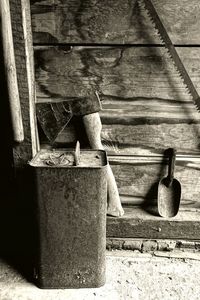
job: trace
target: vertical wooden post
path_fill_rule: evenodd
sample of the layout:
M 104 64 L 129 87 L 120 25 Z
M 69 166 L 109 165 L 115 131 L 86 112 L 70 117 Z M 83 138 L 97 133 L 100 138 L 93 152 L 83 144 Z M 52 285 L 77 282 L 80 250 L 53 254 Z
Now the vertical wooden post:
M 17 78 L 14 50 L 12 31 L 11 21 L 10 10 L 9 0 L 1 0 L 0 5 L 1 32 L 2 36 L 4 60 L 5 71 L 7 82 L 9 100 L 13 131 L 13 137 L 15 142 L 22 142 L 24 139 L 24 135 L 22 119 L 20 103 L 18 87 Z
M 3 144 L 0 148 L 5 148 L 4 154 L 9 147 L 11 153 L 9 160 L 11 177 L 10 181 L 4 179 L 3 183 L 6 188 L 2 189 L 3 192 L 1 201 L 0 210 L 1 214 L 0 219 L 0 234 L 2 238 L 3 251 L 22 258 L 20 265 L 30 264 L 36 247 L 35 221 L 34 216 L 34 201 L 32 197 L 34 191 L 32 188 L 32 178 L 27 163 L 38 150 L 38 143 L 34 109 L 35 103 L 35 88 L 33 66 L 33 56 L 31 32 L 31 27 L 29 1 L 25 0 L 9 0 L 12 29 L 12 35 L 14 47 L 14 52 L 17 76 L 17 83 L 19 94 L 23 124 L 24 134 L 24 141 L 14 147 L 12 141 L 8 140 L 10 146 L 6 148 L 6 139 L 4 136 Z M 1 136 L 5 134 L 9 120 L 5 118 L 1 130 Z M 7 174 L 8 169 L 6 164 L 3 169 L 3 174 Z M 5 95 L 5 102 L 7 105 L 7 95 Z M 2 161 L 8 156 L 4 155 Z M 14 163 L 14 173 L 12 163 Z M 27 257 L 27 262 L 23 260 Z
M 22 167 L 26 165 L 28 160 L 30 160 L 36 153 L 39 149 L 39 145 L 37 133 L 36 119 L 35 108 L 35 81 L 34 74 L 33 51 L 32 35 L 31 26 L 30 5 L 29 1 L 25 0 L 10 0 L 11 17 L 13 34 L 14 48 L 18 81 L 18 85 L 22 115 L 24 131 L 24 142 L 14 148 L 14 162 L 16 167 Z
M 39 140 L 37 128 L 37 124 L 35 108 L 36 97 L 35 84 L 34 62 L 33 43 L 32 37 L 31 22 L 30 3 L 26 0 L 21 0 L 22 12 L 22 24 L 24 37 L 25 55 L 26 62 L 27 82 L 28 86 L 29 104 L 30 127 L 30 131 L 32 144 L 32 151 L 33 157 L 39 149 Z

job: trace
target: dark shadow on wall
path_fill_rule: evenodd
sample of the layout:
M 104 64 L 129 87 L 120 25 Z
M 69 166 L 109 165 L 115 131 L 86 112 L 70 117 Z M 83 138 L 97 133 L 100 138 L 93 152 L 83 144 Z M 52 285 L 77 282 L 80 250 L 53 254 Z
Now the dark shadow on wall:
M 3 62 L 3 55 L 2 38 L 0 32 L 0 90 L 1 94 L 0 109 L 0 127 L 1 131 L 0 156 L 1 168 L 0 191 L 1 191 L 0 202 L 0 259 L 9 264 L 27 279 L 32 281 L 33 267 L 35 254 L 37 247 L 36 239 L 35 214 L 35 207 L 32 200 L 32 190 L 30 177 L 28 168 L 17 170 L 17 177 L 13 162 L 13 138 L 11 122 L 8 96 L 5 72 Z M 21 192 L 19 193 L 19 187 L 16 181 L 16 177 L 21 186 Z

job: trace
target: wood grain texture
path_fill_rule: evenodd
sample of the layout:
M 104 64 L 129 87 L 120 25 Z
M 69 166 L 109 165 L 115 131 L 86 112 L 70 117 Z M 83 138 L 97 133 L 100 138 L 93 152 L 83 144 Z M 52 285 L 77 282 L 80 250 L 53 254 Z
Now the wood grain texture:
M 71 49 L 64 47 L 35 47 L 37 102 L 56 101 L 62 101 L 72 97 L 85 97 L 89 92 L 97 90 L 102 100 L 103 108 L 101 115 L 103 125 L 102 138 L 104 145 L 109 153 L 122 154 L 137 154 L 150 155 L 156 153 L 162 153 L 164 148 L 175 147 L 180 153 L 199 153 L 200 116 L 196 110 L 191 98 L 164 48 L 152 47 L 127 47 L 123 48 L 117 47 L 75 47 Z M 196 88 L 200 92 L 200 63 L 199 59 L 200 49 L 195 47 L 189 48 L 182 47 L 177 49 L 187 69 Z M 58 142 L 67 142 L 70 134 L 70 139 L 75 141 L 76 136 L 67 129 L 58 138 Z
M 26 72 L 27 76 L 28 92 L 29 112 L 30 120 L 30 129 L 32 148 L 32 155 L 34 156 L 39 150 L 40 146 L 39 145 L 39 141 L 36 116 L 35 102 L 36 96 L 35 83 L 34 60 L 33 42 L 32 35 L 31 21 L 30 2 L 26 0 L 21 0 L 22 14 L 22 23 L 24 38 L 25 59 L 26 61 Z
M 108 155 L 109 162 L 116 180 L 122 204 L 125 205 L 138 206 L 145 207 L 149 213 L 157 213 L 157 199 L 158 183 L 161 178 L 167 175 L 168 160 L 164 155 L 146 156 L 140 155 L 135 156 L 125 155 Z M 182 193 L 180 206 L 181 210 L 193 212 L 200 211 L 200 201 L 199 197 L 200 193 L 200 155 L 196 156 L 190 155 L 182 155 L 178 154 L 176 159 L 175 178 L 180 181 L 182 189 Z
M 157 125 L 146 124 L 144 116 L 144 124 L 136 125 L 104 124 L 101 136 L 102 138 L 102 143 L 104 147 L 109 154 L 124 155 L 151 155 L 163 153 L 164 149 L 171 147 L 173 147 L 177 149 L 179 153 L 183 153 L 188 154 L 188 153 L 199 154 L 199 124 L 186 123 L 180 124 L 170 123 L 172 124 L 165 124 L 165 120 L 163 120 L 163 124 Z M 60 147 L 64 144 L 69 146 L 75 144 L 75 142 L 79 136 L 79 129 L 75 129 L 73 125 L 68 126 L 63 130 L 55 141 L 55 145 Z M 81 145 L 85 146 L 85 143 Z M 103 117 L 102 120 L 104 122 Z
M 22 120 L 20 101 L 19 96 L 16 67 L 14 49 L 11 20 L 10 9 L 9 1 L 5 0 L 2 0 L 0 4 L 0 15 L 1 23 L 0 21 L 1 30 L 1 34 L 3 42 L 4 57 L 4 61 L 7 83 L 9 99 L 10 108 L 12 123 L 14 140 L 16 143 L 24 141 L 24 136 Z
M 122 203 L 130 205 L 141 205 L 147 207 L 147 209 L 151 209 L 155 210 L 157 205 L 157 196 L 158 182 L 162 177 L 167 175 L 167 165 L 168 161 L 162 156 L 149 157 L 141 156 L 113 156 L 109 156 L 109 161 L 116 179 Z M 195 158 L 191 156 L 184 156 L 178 155 L 177 158 L 174 177 L 179 180 L 181 184 L 182 190 L 181 202 L 180 205 L 181 209 L 191 211 L 199 211 L 200 207 L 200 202 L 199 198 L 200 192 L 200 157 Z
M 198 240 L 200 237 L 200 216 L 199 212 L 188 212 L 180 211 L 176 217 L 172 219 L 166 219 L 159 217 L 150 215 L 146 212 L 140 208 L 134 208 L 130 207 L 125 209 L 125 215 L 120 218 L 107 217 L 107 237 L 124 238 L 137 238 L 160 239 L 189 239 Z
M 14 160 L 15 166 L 21 167 L 27 164 L 27 160 L 32 158 L 33 151 L 32 136 L 31 131 L 35 128 L 31 128 L 30 119 L 30 101 L 32 101 L 32 106 L 34 102 L 34 98 L 30 98 L 30 86 L 29 82 L 30 80 L 28 72 L 32 70 L 27 70 L 27 52 L 28 42 L 30 48 L 30 41 L 28 36 L 27 38 L 28 33 L 30 36 L 30 31 L 28 31 L 28 23 L 26 28 L 24 27 L 23 18 L 26 14 L 27 17 L 28 4 L 27 0 L 25 4 L 20 0 L 11 0 L 10 3 L 11 15 L 13 36 L 16 65 L 17 73 L 19 94 L 22 113 L 23 126 L 24 130 L 24 141 L 21 145 L 14 148 Z M 24 154 L 25 150 L 27 152 L 25 156 Z M 33 81 L 33 75 L 31 80 Z M 29 28 L 30 30 L 30 23 Z
M 18 85 L 21 105 L 24 130 L 25 140 L 23 141 L 28 143 L 31 141 L 30 136 L 29 110 L 28 95 L 28 86 L 26 70 L 25 46 L 24 35 L 22 23 L 22 13 L 21 0 L 11 0 L 10 3 L 12 26 L 14 46 L 15 55 L 17 72 L 18 80 Z
M 136 0 L 131 1 L 129 0 L 103 0 L 99 2 L 92 0 L 72 0 L 68 1 L 64 0 L 31 0 L 32 19 L 34 42 L 42 44 L 47 43 L 109 43 L 116 43 L 120 44 L 129 43 L 138 43 L 151 44 L 160 42 L 151 23 L 143 10 L 140 9 Z M 161 18 L 164 23 L 169 34 L 174 44 L 200 44 L 199 28 L 200 24 L 199 16 L 200 12 L 200 5 L 198 0 L 174 0 L 154 0 L 153 2 Z

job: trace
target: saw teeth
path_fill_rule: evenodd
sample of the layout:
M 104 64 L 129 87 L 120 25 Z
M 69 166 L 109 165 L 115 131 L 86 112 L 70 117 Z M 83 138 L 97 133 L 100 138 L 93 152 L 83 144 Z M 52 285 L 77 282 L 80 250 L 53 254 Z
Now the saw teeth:
M 138 0 L 139 7 L 144 10 L 146 14 L 150 20 L 153 25 L 155 30 L 161 41 L 167 51 L 167 53 L 172 61 L 174 66 L 180 77 L 189 95 L 191 95 L 196 108 L 197 108 L 198 112 L 200 112 L 200 97 L 199 97 L 195 99 L 195 98 L 190 88 L 189 88 L 186 80 L 177 66 L 172 55 L 165 42 L 161 35 L 159 27 L 158 27 L 156 22 L 154 22 L 154 20 L 145 2 L 145 0 Z M 199 94 L 196 91 L 197 95 Z M 154 5 L 150 3 L 152 6 Z M 156 11 L 155 12 L 156 14 Z
M 199 113 L 200 111 L 200 109 L 198 105 L 196 103 L 195 106 L 198 111 Z
M 172 60 L 173 64 L 178 74 L 184 85 L 185 89 L 190 96 L 192 96 L 192 94 L 189 88 L 188 87 L 187 83 L 186 83 L 184 78 L 179 70 L 173 60 L 173 59 Z M 172 58 L 171 56 L 170 57 Z

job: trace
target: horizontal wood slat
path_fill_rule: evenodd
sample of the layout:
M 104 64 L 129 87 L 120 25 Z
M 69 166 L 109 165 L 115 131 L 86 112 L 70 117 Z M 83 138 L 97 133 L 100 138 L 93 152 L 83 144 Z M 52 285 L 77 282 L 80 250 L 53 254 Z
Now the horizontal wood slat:
M 159 39 L 156 35 L 155 31 L 144 11 L 140 9 L 136 0 L 108 0 L 97 1 L 89 0 L 58 0 L 31 0 L 32 22 L 34 42 L 42 44 L 47 43 L 87 43 L 111 43 L 125 44 L 123 43 L 149 44 L 160 43 Z M 199 17 L 200 11 L 199 0 L 167 0 L 152 0 L 161 18 L 164 23 L 169 34 L 174 44 L 200 44 L 200 37 L 199 33 L 200 21 Z
M 167 175 L 167 158 L 164 159 L 163 156 L 148 157 L 142 156 L 111 156 L 108 158 L 117 182 L 121 199 L 124 204 L 139 205 L 144 205 L 150 208 L 156 208 L 157 198 L 158 182 L 162 177 Z M 182 197 L 180 206 L 183 210 L 194 211 L 200 211 L 200 156 L 197 158 L 186 156 L 182 156 L 178 155 L 177 158 L 175 172 L 175 177 L 180 181 L 182 189 Z
M 164 119 L 163 124 L 157 125 L 151 125 L 145 122 L 145 116 L 143 119 L 144 124 L 136 125 L 104 124 L 103 127 L 101 136 L 103 145 L 109 154 L 115 154 L 119 155 L 123 154 L 138 155 L 152 155 L 160 153 L 163 153 L 164 149 L 171 147 L 176 148 L 178 152 L 187 154 L 190 153 L 194 155 L 199 154 L 200 150 L 199 145 L 199 136 L 200 128 L 199 124 L 192 124 L 188 123 L 179 124 L 173 123 L 166 124 Z M 56 145 L 60 146 L 64 144 L 74 145 L 79 135 L 73 126 L 68 126 L 60 134 L 56 140 Z M 103 116 L 102 121 L 104 122 Z
M 149 214 L 144 210 L 140 208 L 136 207 L 130 207 L 125 209 L 125 215 L 119 218 L 107 217 L 107 237 L 124 238 L 136 238 L 159 239 L 175 239 L 200 240 L 200 213 L 196 212 L 180 211 L 176 217 L 169 219 L 165 219 L 158 216 L 154 216 Z
M 190 96 L 185 87 L 165 49 L 161 47 L 128 47 L 122 48 L 102 47 L 75 47 L 71 49 L 64 47 L 43 47 L 35 47 L 35 52 L 37 95 L 37 102 L 62 101 L 72 97 L 77 97 L 87 96 L 88 91 L 95 90 L 99 92 L 103 106 L 101 116 L 103 125 L 102 136 L 103 143 L 110 154 L 151 155 L 157 153 L 163 153 L 164 148 L 174 147 L 181 153 L 199 154 L 200 115 L 197 111 Z M 196 88 L 200 93 L 200 48 L 181 48 L 177 49 L 187 69 Z M 76 141 L 76 132 L 70 124 L 57 139 L 58 144 Z

